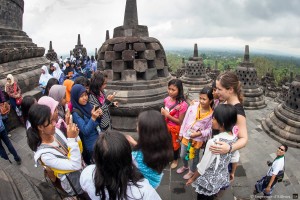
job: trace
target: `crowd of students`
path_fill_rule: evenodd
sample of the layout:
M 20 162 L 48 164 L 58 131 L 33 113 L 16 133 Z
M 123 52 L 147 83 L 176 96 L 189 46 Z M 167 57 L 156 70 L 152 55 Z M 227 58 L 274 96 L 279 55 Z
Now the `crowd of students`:
M 114 94 L 107 95 L 104 91 L 107 84 L 107 77 L 102 72 L 92 71 L 90 80 L 86 75 L 74 76 L 78 71 L 73 71 L 67 60 L 64 73 L 57 64 L 51 65 L 49 70 L 43 65 L 40 81 L 40 85 L 44 88 L 44 96 L 37 101 L 31 96 L 25 96 L 20 106 L 15 103 L 21 92 L 12 75 L 8 76 L 5 88 L 13 109 L 19 108 L 22 112 L 22 120 L 26 129 L 28 145 L 34 153 L 34 160 L 37 166 L 41 165 L 52 182 L 57 184 L 69 195 L 84 199 L 161 199 L 155 189 L 160 185 L 163 175 L 163 169 L 170 165 L 170 169 L 175 169 L 178 174 L 187 173 L 182 177 L 187 180 L 186 185 L 194 187 L 197 194 L 197 199 L 211 199 L 222 190 L 227 188 L 234 179 L 234 175 L 239 157 L 238 150 L 246 145 L 248 138 L 246 123 L 246 117 L 242 104 L 241 85 L 236 75 L 232 72 L 226 72 L 219 75 L 211 87 L 204 87 L 199 94 L 199 100 L 193 100 L 189 106 L 184 96 L 182 82 L 178 79 L 171 80 L 168 84 L 168 96 L 164 100 L 164 105 L 159 112 L 154 110 L 145 111 L 139 114 L 137 123 L 138 141 L 129 135 L 124 135 L 117 131 L 112 130 L 109 107 L 118 106 L 118 102 L 114 101 Z M 6 131 L 1 129 L 1 138 L 7 146 L 17 162 L 22 162 L 10 143 Z M 1 157 L 8 159 L 5 151 L 0 144 Z M 178 167 L 178 158 L 183 160 L 183 166 Z M 4 127 L 1 116 L 1 127 Z

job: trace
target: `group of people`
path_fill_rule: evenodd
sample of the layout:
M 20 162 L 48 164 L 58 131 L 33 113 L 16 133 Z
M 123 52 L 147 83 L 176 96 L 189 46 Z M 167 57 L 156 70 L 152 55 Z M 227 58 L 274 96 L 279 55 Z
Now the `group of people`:
M 61 77 L 54 73 L 59 66 L 54 64 L 55 68 L 51 77 L 47 67 L 42 67 L 40 83 L 45 89 L 44 96 L 37 101 L 33 96 L 24 96 L 20 106 L 27 136 L 28 145 L 34 153 L 34 160 L 37 166 L 41 165 L 53 183 L 57 183 L 68 195 L 86 199 L 161 199 L 156 191 L 163 177 L 163 169 L 170 165 L 178 174 L 187 173 L 183 175 L 187 186 L 192 185 L 197 193 L 197 199 L 211 199 L 222 190 L 226 189 L 233 180 L 239 158 L 239 150 L 246 145 L 248 138 L 245 112 L 242 105 L 243 101 L 240 83 L 237 76 L 232 72 L 226 72 L 219 75 L 211 87 L 205 87 L 200 91 L 199 100 L 194 100 L 188 105 L 184 96 L 182 82 L 178 79 L 169 80 L 167 91 L 169 96 L 164 99 L 164 106 L 160 111 L 150 110 L 142 112 L 138 115 L 137 126 L 138 140 L 112 129 L 109 107 L 118 107 L 118 102 L 114 101 L 115 94 L 106 95 L 104 91 L 107 84 L 107 78 L 104 73 L 97 71 L 93 72 L 90 79 L 85 76 L 78 76 L 73 81 L 71 73 L 64 74 L 64 82 L 59 81 Z M 262 179 L 254 191 L 270 195 L 276 183 L 276 174 L 285 168 L 280 159 L 287 150 L 287 146 L 281 146 L 273 168 L 268 172 L 267 177 L 272 176 L 268 183 Z M 17 92 L 21 92 L 11 75 L 7 77 L 6 90 L 13 108 L 14 99 L 18 98 Z M 5 143 L 17 162 L 21 161 L 15 150 L 9 147 L 9 139 L 1 136 L 8 134 L 0 128 L 1 138 Z M 5 151 L 0 144 L 1 157 L 8 159 Z M 183 160 L 183 166 L 178 167 L 178 158 Z M 65 72 L 70 70 L 67 61 Z M 201 148 L 204 152 L 202 157 Z

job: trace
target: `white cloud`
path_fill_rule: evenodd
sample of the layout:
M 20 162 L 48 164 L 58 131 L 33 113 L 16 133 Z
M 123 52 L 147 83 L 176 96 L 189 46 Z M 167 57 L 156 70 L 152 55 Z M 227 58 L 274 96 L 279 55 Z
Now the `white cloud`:
M 148 26 L 150 36 L 159 39 L 165 48 L 165 49 L 177 47 L 193 48 L 193 43 L 198 43 L 198 47 L 226 48 L 239 48 L 243 50 L 245 44 L 249 44 L 254 49 L 277 50 L 285 53 L 300 54 L 300 42 L 299 38 L 300 32 L 300 1 L 294 0 L 283 1 L 278 0 L 185 0 L 139 0 L 137 2 L 138 6 L 139 24 Z M 69 50 L 73 49 L 77 42 L 77 34 L 81 33 L 81 42 L 87 48 L 89 52 L 93 53 L 95 48 L 100 48 L 105 38 L 105 31 L 109 29 L 112 38 L 114 28 L 123 24 L 125 6 L 126 0 L 30 0 L 25 1 L 25 8 L 23 20 L 23 30 L 32 38 L 34 43 L 44 47 L 48 50 L 49 41 L 52 40 L 54 49 L 59 55 L 69 53 Z

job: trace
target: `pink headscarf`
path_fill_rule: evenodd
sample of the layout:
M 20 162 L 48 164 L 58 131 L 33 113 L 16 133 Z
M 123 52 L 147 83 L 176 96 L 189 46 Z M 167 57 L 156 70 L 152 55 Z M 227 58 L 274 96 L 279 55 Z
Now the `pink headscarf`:
M 38 104 L 43 105 L 44 105 L 48 106 L 51 110 L 51 114 L 53 115 L 55 110 L 59 103 L 59 102 L 48 96 L 44 96 L 42 97 L 38 100 Z

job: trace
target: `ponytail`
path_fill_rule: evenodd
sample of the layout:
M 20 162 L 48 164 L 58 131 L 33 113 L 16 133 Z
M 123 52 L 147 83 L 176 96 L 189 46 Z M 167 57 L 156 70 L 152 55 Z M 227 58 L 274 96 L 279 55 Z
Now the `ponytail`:
M 28 117 L 29 122 L 31 123 L 31 127 L 26 131 L 27 138 L 27 142 L 29 146 L 32 151 L 36 151 L 37 149 L 40 145 L 42 141 L 40 135 L 38 128 L 38 126 L 44 125 L 46 123 L 50 124 L 51 112 L 50 108 L 49 107 L 45 105 L 33 104 L 29 110 Z
M 234 72 L 228 71 L 219 75 L 216 80 L 220 81 L 221 86 L 227 89 L 233 88 L 233 89 L 237 96 L 241 104 L 243 103 L 242 85 L 237 76 Z
M 237 91 L 236 91 L 238 99 L 239 100 L 242 105 L 243 103 L 244 97 L 242 91 L 242 86 L 240 80 L 237 87 Z
M 41 139 L 39 135 L 38 131 L 33 130 L 33 129 L 31 126 L 26 132 L 27 137 L 27 141 L 28 145 L 33 152 L 37 151 L 38 145 L 39 147 L 41 143 Z

